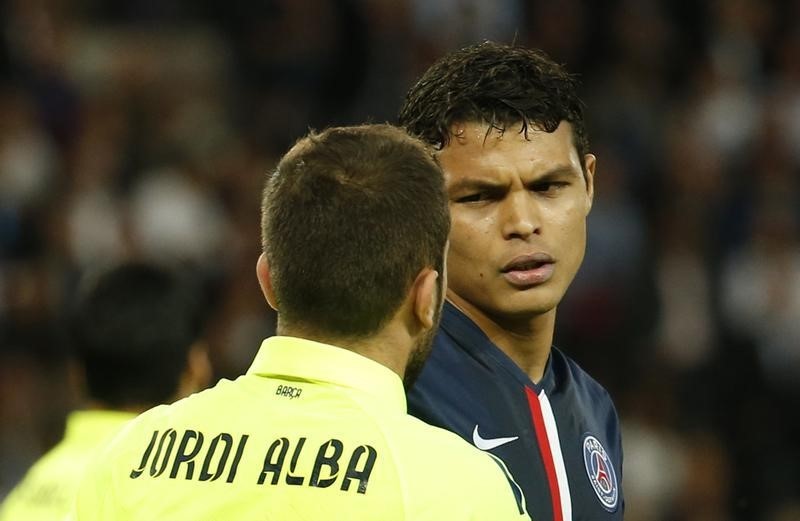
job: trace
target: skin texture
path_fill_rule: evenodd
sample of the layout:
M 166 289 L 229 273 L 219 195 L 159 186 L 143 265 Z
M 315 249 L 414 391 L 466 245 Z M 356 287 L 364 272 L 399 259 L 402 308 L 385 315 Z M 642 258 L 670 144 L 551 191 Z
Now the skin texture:
M 504 133 L 487 127 L 485 123 L 470 122 L 452 125 L 452 140 L 439 153 L 438 158 L 445 173 L 452 221 L 448 262 L 448 298 L 479 325 L 486 334 L 537 382 L 542 376 L 551 345 L 557 307 L 582 262 L 586 243 L 586 218 L 592 205 L 595 156 L 586 154 L 584 171 L 573 143 L 570 123 L 564 122 L 552 133 L 530 129 L 526 138 L 519 125 L 509 127 Z M 550 259 L 543 267 L 535 263 L 509 270 L 510 263 L 527 255 L 529 260 Z

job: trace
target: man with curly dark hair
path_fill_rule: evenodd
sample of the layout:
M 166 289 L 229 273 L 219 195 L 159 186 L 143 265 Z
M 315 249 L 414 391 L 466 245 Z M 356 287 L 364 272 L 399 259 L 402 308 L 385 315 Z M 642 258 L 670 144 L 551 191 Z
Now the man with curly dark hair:
M 408 93 L 399 115 L 399 124 L 438 149 L 437 157 L 445 173 L 451 214 L 450 250 L 448 260 L 449 287 L 441 324 L 431 356 L 409 396 L 410 412 L 431 423 L 451 430 L 505 461 L 525 494 L 531 516 L 538 521 L 622 520 L 624 505 L 621 487 L 622 451 L 618 416 L 608 392 L 552 343 L 557 307 L 582 262 L 586 244 L 586 219 L 592 205 L 596 158 L 590 154 L 576 78 L 541 51 L 486 42 L 448 54 L 430 67 Z

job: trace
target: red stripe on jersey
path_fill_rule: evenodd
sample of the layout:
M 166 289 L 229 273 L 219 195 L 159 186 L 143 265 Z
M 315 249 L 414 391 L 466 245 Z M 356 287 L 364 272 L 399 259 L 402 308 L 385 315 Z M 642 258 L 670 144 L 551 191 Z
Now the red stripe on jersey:
M 526 394 L 538 443 L 540 454 L 542 458 L 548 481 L 551 497 L 553 516 L 553 521 L 563 521 L 560 491 L 555 469 L 555 465 L 551 448 L 545 425 L 541 407 L 537 394 L 531 388 L 525 387 Z

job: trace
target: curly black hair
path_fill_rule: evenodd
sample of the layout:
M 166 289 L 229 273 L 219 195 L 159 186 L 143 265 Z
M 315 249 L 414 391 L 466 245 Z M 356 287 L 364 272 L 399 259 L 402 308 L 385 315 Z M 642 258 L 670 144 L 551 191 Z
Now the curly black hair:
M 434 147 L 442 148 L 449 142 L 451 124 L 458 122 L 485 122 L 492 128 L 504 131 L 508 126 L 521 123 L 521 131 L 527 136 L 528 127 L 549 132 L 555 131 L 561 121 L 572 123 L 574 143 L 582 165 L 584 156 L 588 151 L 588 140 L 584 119 L 584 106 L 577 93 L 578 82 L 575 76 L 556 63 L 544 51 L 486 41 L 448 54 L 432 65 L 409 91 L 399 112 L 398 123 L 410 132 Z

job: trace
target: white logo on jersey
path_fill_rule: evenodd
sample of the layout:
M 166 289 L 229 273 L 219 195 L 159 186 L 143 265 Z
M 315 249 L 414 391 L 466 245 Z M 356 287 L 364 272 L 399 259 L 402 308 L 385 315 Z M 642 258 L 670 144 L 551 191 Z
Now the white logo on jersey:
M 487 451 L 517 440 L 519 436 L 510 437 L 488 438 L 483 438 L 479 433 L 477 423 L 473 431 L 473 443 L 479 449 Z

